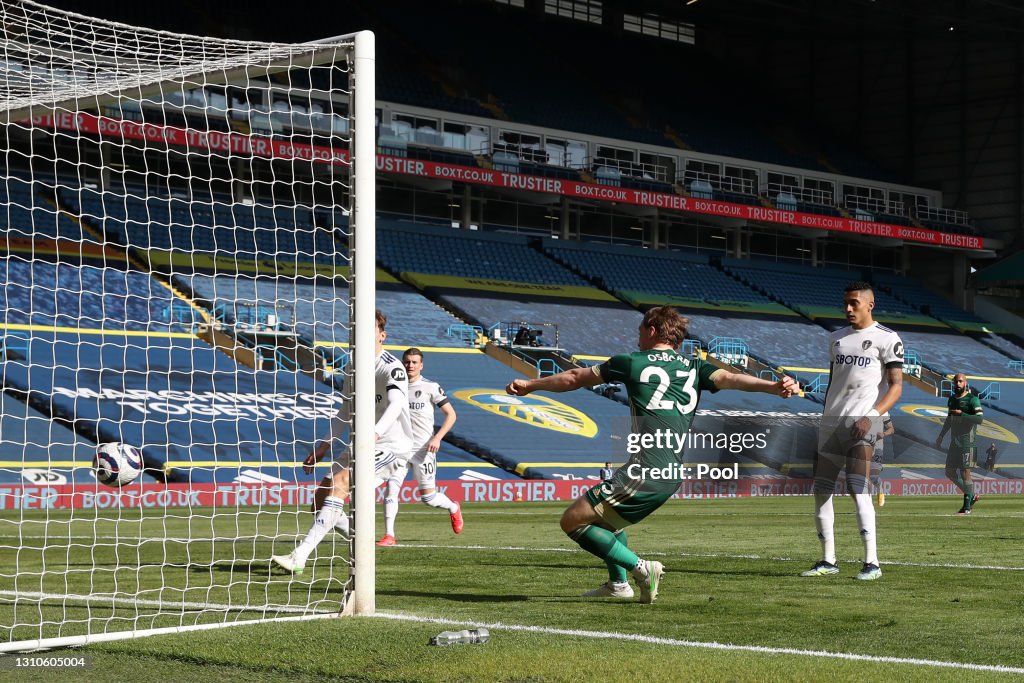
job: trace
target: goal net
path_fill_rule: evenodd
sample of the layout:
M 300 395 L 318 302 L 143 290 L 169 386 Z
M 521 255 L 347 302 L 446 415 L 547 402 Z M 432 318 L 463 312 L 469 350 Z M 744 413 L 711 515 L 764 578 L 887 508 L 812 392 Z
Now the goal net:
M 359 482 L 372 481 L 374 326 L 374 44 L 368 31 L 306 44 L 271 44 L 179 35 L 86 17 L 28 2 L 2 0 L 2 50 L 0 54 L 0 409 L 0 653 L 270 620 L 318 618 L 373 610 L 373 490 Z M 270 557 L 288 553 L 313 522 L 314 483 L 330 470 L 330 456 L 307 475 L 301 465 L 345 400 L 353 402 L 352 420 L 332 448 L 337 453 L 354 442 L 353 540 L 331 533 L 297 577 L 272 568 Z M 98 445 L 111 443 L 143 459 L 138 478 L 117 488 L 98 482 L 93 464 Z M 123 480 L 135 469 L 130 456 L 117 463 Z

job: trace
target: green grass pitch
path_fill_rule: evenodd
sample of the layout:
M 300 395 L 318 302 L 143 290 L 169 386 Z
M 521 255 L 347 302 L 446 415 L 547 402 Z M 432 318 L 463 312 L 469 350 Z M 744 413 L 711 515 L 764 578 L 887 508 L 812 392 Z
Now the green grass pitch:
M 605 580 L 603 564 L 575 547 L 557 528 L 562 504 L 467 504 L 465 533 L 453 536 L 445 513 L 414 505 L 403 506 L 398 522 L 399 546 L 377 552 L 377 608 L 385 616 L 266 624 L 112 642 L 48 653 L 91 655 L 90 671 L 14 671 L 8 654 L 0 664 L 0 680 L 174 681 L 185 680 L 307 681 L 778 680 L 1019 680 L 1024 674 L 1024 608 L 1024 499 L 984 497 L 970 518 L 957 518 L 958 498 L 892 498 L 876 512 L 884 578 L 874 582 L 854 581 L 862 552 L 850 499 L 837 499 L 836 534 L 842 575 L 807 579 L 797 576 L 819 556 L 810 498 L 774 498 L 671 502 L 630 532 L 630 545 L 641 554 L 664 561 L 668 572 L 655 605 L 577 597 Z M 250 509 L 237 514 L 200 508 L 194 514 L 124 511 L 120 522 L 94 522 L 91 513 L 58 513 L 44 526 L 38 513 L 4 513 L 0 518 L 0 622 L 3 638 L 39 636 L 39 628 L 17 625 L 44 621 L 43 636 L 80 633 L 88 616 L 105 619 L 96 630 L 130 629 L 138 608 L 138 627 L 171 626 L 183 620 L 152 607 L 160 601 L 191 604 L 186 623 L 222 621 L 224 613 L 201 605 L 271 604 L 298 609 L 312 601 L 319 610 L 336 609 L 347 566 L 339 558 L 317 560 L 299 581 L 268 570 L 271 552 L 286 552 L 312 519 L 308 512 Z M 429 647 L 428 636 L 455 626 L 398 617 L 492 624 L 491 641 L 481 646 Z M 1007 672 L 937 666 L 936 662 L 1006 667 Z M 125 593 L 98 600 L 96 594 L 112 593 L 115 584 L 143 601 L 137 609 Z M 128 545 L 111 543 L 113 524 L 118 535 L 138 539 Z M 15 603 L 13 596 L 39 593 L 52 597 Z M 863 659 L 839 659 L 821 653 L 864 655 Z M 258 615 L 241 610 L 229 618 L 250 619 Z

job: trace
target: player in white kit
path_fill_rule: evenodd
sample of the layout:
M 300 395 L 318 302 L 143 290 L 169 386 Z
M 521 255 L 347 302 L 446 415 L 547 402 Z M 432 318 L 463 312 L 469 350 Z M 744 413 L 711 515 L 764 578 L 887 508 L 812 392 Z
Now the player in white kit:
M 373 489 L 389 478 L 397 468 L 403 467 L 412 449 L 412 432 L 409 414 L 407 373 L 401 362 L 389 352 L 384 351 L 386 317 L 378 310 L 376 314 L 375 417 L 375 478 Z M 315 497 L 314 508 L 317 512 L 313 525 L 296 548 L 287 555 L 271 557 L 272 562 L 294 574 L 301 574 L 309 556 L 330 530 L 336 527 L 345 537 L 349 536 L 348 517 L 344 514 L 343 503 L 349 492 L 349 471 L 351 460 L 351 447 L 345 447 L 334 459 L 331 472 L 320 482 Z M 329 438 L 320 442 L 303 461 L 303 470 L 310 475 L 315 466 L 329 452 L 333 452 L 332 445 L 342 434 L 349 422 L 351 408 L 350 401 L 346 401 L 332 421 Z M 343 396 L 351 396 L 350 383 L 353 379 L 350 375 L 346 377 Z
M 457 535 L 464 529 L 460 506 L 436 489 L 436 454 L 443 438 L 450 430 L 456 421 L 456 413 L 447 396 L 439 384 L 422 377 L 423 355 L 419 348 L 409 348 L 403 355 L 403 362 L 409 378 L 409 408 L 413 438 L 412 455 L 406 464 L 397 468 L 388 481 L 384 507 L 385 511 L 385 536 L 378 542 L 377 546 L 391 546 L 396 544 L 394 523 L 398 513 L 398 496 L 401 485 L 407 475 L 408 467 L 412 466 L 422 502 L 428 506 L 448 510 L 452 528 Z M 434 432 L 434 407 L 441 410 L 444 416 L 443 424 Z
M 825 576 L 839 573 L 835 552 L 833 495 L 839 474 L 845 465 L 847 488 L 855 503 L 859 531 L 865 547 L 864 565 L 856 578 L 873 581 L 881 576 L 877 555 L 875 532 L 875 514 L 868 485 L 868 477 L 877 434 L 883 431 L 881 416 L 887 413 L 900 397 L 902 389 L 903 344 L 898 334 L 873 321 L 874 292 L 870 284 L 856 282 L 846 287 L 844 299 L 846 317 L 851 325 L 832 332 L 829 337 L 830 381 L 820 426 L 814 485 L 817 530 L 823 553 L 822 559 L 801 576 Z

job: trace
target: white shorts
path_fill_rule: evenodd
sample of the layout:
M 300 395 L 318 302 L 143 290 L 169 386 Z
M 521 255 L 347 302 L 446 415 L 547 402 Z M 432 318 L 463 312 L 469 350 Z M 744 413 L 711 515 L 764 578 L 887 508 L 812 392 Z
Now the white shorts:
M 390 479 L 400 484 L 405 479 L 409 467 L 412 467 L 414 476 L 420 490 L 436 488 L 436 453 L 429 453 L 425 447 L 416 451 L 408 461 L 394 471 Z
M 374 466 L 375 474 L 373 487 L 375 488 L 391 478 L 399 468 L 404 472 L 406 461 L 398 456 L 393 450 L 375 450 L 374 457 Z M 351 448 L 345 448 L 342 453 L 334 458 L 329 476 L 333 477 L 337 473 L 351 466 Z
M 862 446 L 874 449 L 877 441 L 876 434 L 881 431 L 881 417 L 870 417 L 871 425 L 867 433 L 860 440 L 853 437 L 851 430 L 856 418 L 849 416 L 823 416 L 819 428 L 818 451 L 822 456 L 831 456 L 831 460 L 845 459 L 855 447 Z

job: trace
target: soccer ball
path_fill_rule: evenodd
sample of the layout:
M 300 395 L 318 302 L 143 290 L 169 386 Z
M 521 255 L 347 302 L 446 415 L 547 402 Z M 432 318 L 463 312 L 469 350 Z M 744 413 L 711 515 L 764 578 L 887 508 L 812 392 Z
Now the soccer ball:
M 142 455 L 140 451 L 134 447 L 123 443 L 115 442 L 103 444 L 99 446 L 93 460 L 93 468 L 96 479 L 103 484 L 117 488 L 127 485 L 136 479 L 141 473 L 144 467 Z

